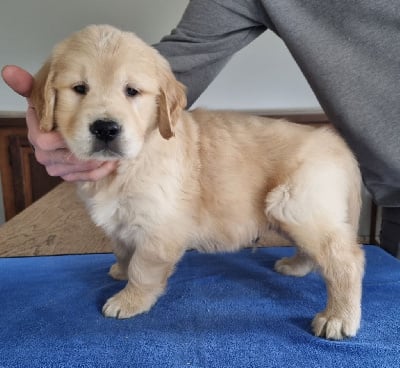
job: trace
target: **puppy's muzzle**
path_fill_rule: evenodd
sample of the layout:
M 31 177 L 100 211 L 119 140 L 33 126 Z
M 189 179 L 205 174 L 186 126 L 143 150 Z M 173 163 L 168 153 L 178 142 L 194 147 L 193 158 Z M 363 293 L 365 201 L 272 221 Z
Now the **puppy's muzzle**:
M 91 134 L 95 136 L 97 140 L 102 142 L 107 143 L 112 141 L 120 135 L 121 130 L 121 126 L 117 122 L 110 120 L 97 120 L 91 124 L 89 128 Z

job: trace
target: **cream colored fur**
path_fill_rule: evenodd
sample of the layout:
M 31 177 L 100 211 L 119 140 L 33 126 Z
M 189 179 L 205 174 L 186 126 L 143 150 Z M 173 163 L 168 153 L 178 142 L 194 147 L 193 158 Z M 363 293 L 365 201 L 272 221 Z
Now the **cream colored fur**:
M 271 226 L 279 228 L 297 244 L 299 251 L 294 257 L 277 261 L 276 270 L 287 275 L 302 276 L 315 269 L 320 271 L 326 282 L 328 293 L 327 307 L 313 319 L 313 328 L 316 335 L 336 340 L 355 335 L 359 327 L 361 311 L 360 305 L 364 258 L 356 239 L 360 204 L 360 175 L 356 160 L 344 142 L 332 129 L 305 126 L 283 121 L 228 112 L 197 110 L 191 112 L 183 111 L 186 101 L 183 87 L 174 77 L 166 61 L 152 48 L 133 35 L 108 26 L 90 26 L 73 35 L 55 48 L 49 60 L 37 75 L 33 97 L 44 130 L 58 129 L 75 155 L 83 159 L 119 160 L 119 167 L 115 173 L 97 182 L 79 183 L 79 191 L 95 223 L 103 228 L 113 240 L 117 263 L 110 268 L 110 275 L 117 279 L 128 279 L 126 287 L 107 301 L 102 310 L 106 317 L 127 318 L 148 311 L 164 291 L 168 279 L 185 250 L 193 248 L 208 252 L 237 250 L 263 237 Z M 96 119 L 110 119 L 119 123 L 123 129 L 117 139 L 118 153 L 94 149 L 95 138 L 88 128 Z M 82 83 L 89 88 L 83 96 L 72 89 Z M 136 96 L 126 96 L 126 85 L 140 91 Z

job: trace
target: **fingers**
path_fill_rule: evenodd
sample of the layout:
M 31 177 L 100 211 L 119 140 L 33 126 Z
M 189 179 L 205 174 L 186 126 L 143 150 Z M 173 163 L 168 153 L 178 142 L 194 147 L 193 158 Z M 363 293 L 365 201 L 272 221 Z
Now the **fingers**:
M 69 181 L 73 182 L 78 181 L 97 181 L 109 175 L 116 169 L 118 165 L 118 161 L 110 161 L 102 163 L 98 168 L 88 171 L 76 172 L 72 173 L 62 176 L 65 181 Z
M 85 162 L 72 165 L 61 164 L 47 165 L 46 168 L 47 171 L 50 176 L 58 176 L 64 179 L 65 178 L 81 177 L 84 174 L 88 174 L 93 171 L 100 167 L 105 163 L 99 162 L 93 161 L 95 162 Z
M 39 150 L 48 151 L 55 150 L 67 147 L 65 142 L 62 137 L 61 134 L 55 131 L 49 132 L 44 132 L 40 130 L 38 117 L 34 108 L 30 106 L 27 111 L 26 116 L 26 121 L 28 128 L 28 139 L 33 146 L 34 146 L 36 150 L 41 149 Z
M 35 151 L 35 155 L 38 162 L 45 166 L 47 171 L 50 176 L 58 176 L 67 181 L 96 181 L 105 177 L 115 170 L 118 164 L 117 162 L 113 161 L 108 162 L 92 160 L 88 161 L 82 161 L 78 159 L 67 149 L 59 149 L 61 150 L 49 151 L 49 152 L 38 150 Z
M 32 75 L 23 69 L 17 66 L 11 65 L 7 65 L 2 69 L 1 73 L 3 78 L 7 85 L 11 88 L 17 93 L 24 97 L 29 97 L 33 86 L 33 79 Z
M 30 128 L 27 122 L 28 128 L 28 140 L 36 150 L 40 150 L 48 152 L 49 151 L 68 148 L 66 144 L 60 133 L 56 132 L 52 132 L 46 133 L 41 132 L 35 127 Z
M 69 170 L 76 165 L 78 171 L 91 170 L 100 166 L 102 162 L 93 160 L 91 161 L 83 161 L 78 159 L 67 149 L 59 149 L 46 151 L 36 147 L 35 152 L 36 160 L 43 165 L 47 167 L 54 166 L 66 166 L 68 171 Z M 53 171 L 48 173 L 53 176 L 60 176 L 64 174 L 63 170 L 57 170 L 57 172 Z

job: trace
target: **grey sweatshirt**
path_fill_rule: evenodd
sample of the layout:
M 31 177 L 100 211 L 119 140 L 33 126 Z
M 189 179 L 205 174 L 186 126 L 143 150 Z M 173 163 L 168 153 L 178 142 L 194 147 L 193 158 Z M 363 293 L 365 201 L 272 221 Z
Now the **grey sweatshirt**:
M 347 141 L 359 160 L 365 184 L 379 205 L 391 207 L 400 207 L 400 127 L 398 120 L 400 113 L 400 1 L 395 0 L 191 0 L 181 20 L 172 33 L 155 46 L 169 61 L 178 79 L 187 86 L 189 105 L 193 103 L 217 75 L 234 53 L 244 47 L 268 28 L 281 37 L 307 79 L 328 117 Z

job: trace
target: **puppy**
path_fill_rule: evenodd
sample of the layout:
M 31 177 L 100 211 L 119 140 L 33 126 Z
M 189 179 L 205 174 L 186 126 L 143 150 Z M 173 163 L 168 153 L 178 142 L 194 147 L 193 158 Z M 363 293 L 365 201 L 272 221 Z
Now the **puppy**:
M 74 154 L 81 159 L 118 160 L 119 166 L 115 173 L 99 181 L 78 184 L 79 191 L 94 222 L 112 238 L 117 262 L 110 268 L 110 275 L 116 279 L 128 279 L 126 287 L 104 303 L 103 314 L 107 317 L 128 318 L 149 310 L 164 291 L 168 278 L 187 248 L 210 252 L 221 251 L 235 251 L 266 234 L 270 226 L 277 227 L 296 243 L 299 252 L 293 257 L 276 262 L 276 270 L 286 275 L 303 276 L 317 268 L 326 282 L 328 297 L 326 309 L 314 317 L 312 325 L 315 334 L 332 340 L 355 335 L 359 327 L 361 314 L 361 287 L 364 264 L 363 252 L 356 240 L 360 206 L 360 174 L 356 160 L 344 142 L 333 130 L 300 125 L 283 121 L 235 113 L 200 110 L 184 111 L 186 100 L 184 88 L 175 78 L 167 62 L 159 53 L 132 34 L 104 25 L 84 28 L 56 46 L 51 56 L 37 75 L 32 96 L 44 131 L 58 129 Z

